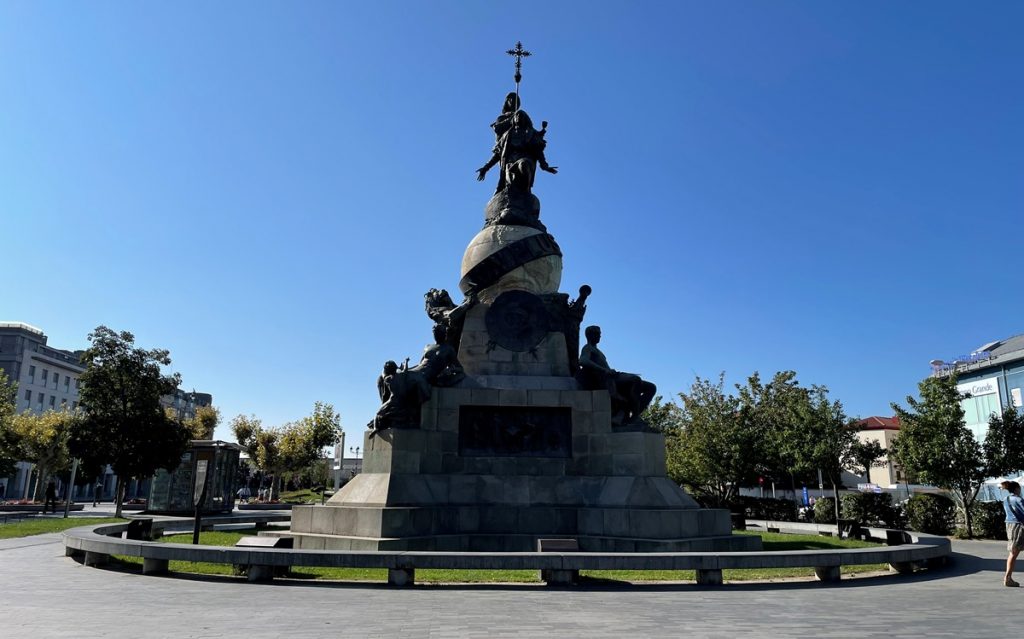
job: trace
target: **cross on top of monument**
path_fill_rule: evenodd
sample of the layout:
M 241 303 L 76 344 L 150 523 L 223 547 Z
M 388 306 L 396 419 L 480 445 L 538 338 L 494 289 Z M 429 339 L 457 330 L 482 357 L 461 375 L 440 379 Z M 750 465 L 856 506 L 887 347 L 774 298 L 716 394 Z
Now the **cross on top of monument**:
M 515 74 L 514 78 L 517 86 L 522 79 L 521 72 L 522 58 L 532 56 L 531 52 L 523 49 L 521 41 L 517 41 L 515 48 L 507 50 L 506 53 L 511 56 L 515 57 Z

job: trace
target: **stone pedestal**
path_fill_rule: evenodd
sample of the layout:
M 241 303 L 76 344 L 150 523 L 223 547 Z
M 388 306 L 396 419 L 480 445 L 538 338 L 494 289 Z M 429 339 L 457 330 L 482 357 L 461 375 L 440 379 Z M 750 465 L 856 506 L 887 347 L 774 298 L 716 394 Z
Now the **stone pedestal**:
M 365 437 L 363 470 L 323 506 L 293 506 L 292 532 L 298 548 L 378 550 L 534 551 L 538 538 L 564 537 L 577 539 L 581 551 L 699 551 L 719 549 L 749 549 L 760 545 L 757 537 L 732 537 L 729 511 L 703 509 L 666 477 L 664 437 L 657 433 L 612 431 L 608 392 L 604 391 L 434 388 L 432 397 L 422 408 L 421 429 L 391 429 Z

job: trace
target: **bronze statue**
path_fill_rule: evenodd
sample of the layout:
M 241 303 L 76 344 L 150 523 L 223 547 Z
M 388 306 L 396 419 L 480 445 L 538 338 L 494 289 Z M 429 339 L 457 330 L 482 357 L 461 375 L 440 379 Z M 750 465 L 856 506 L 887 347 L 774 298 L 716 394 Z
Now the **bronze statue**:
M 433 332 L 435 343 L 427 347 L 419 363 L 407 372 L 421 374 L 430 386 L 453 386 L 465 377 L 465 373 L 458 359 L 456 350 L 447 341 L 447 329 L 440 325 L 434 325 Z
M 606 357 L 597 346 L 601 338 L 601 330 L 599 326 L 590 326 L 585 329 L 586 344 L 580 353 L 577 379 L 584 390 L 608 390 L 611 396 L 612 422 L 614 426 L 624 426 L 637 423 L 656 393 L 656 385 L 644 380 L 638 375 L 616 371 L 609 366 Z
M 456 306 L 446 289 L 431 288 L 424 296 L 426 313 L 435 324 L 443 326 L 446 330 L 446 342 L 457 351 L 460 343 L 463 325 L 466 313 L 477 301 L 475 295 L 469 294 L 462 304 Z
M 586 311 L 586 302 L 593 289 L 588 285 L 584 284 L 579 289 L 579 296 L 574 300 L 568 303 L 565 314 L 564 333 L 566 338 L 570 371 L 574 371 L 578 369 L 579 337 L 579 329 Z
M 520 100 L 518 96 L 515 92 L 509 92 L 504 101 L 501 112 L 494 122 L 490 125 L 495 134 L 495 144 L 501 139 L 505 132 L 511 128 L 514 114 L 520 110 Z
M 522 192 L 531 193 L 537 166 L 548 173 L 557 174 L 557 168 L 549 165 L 544 154 L 546 143 L 545 137 L 547 122 L 542 122 L 542 129 L 538 132 L 534 127 L 531 119 L 525 111 L 515 109 L 510 113 L 504 110 L 493 125 L 497 140 L 492 152 L 492 156 L 485 165 L 478 169 L 477 180 L 484 181 L 487 171 L 496 164 L 500 164 L 500 173 L 495 194 L 507 188 Z M 505 109 L 518 105 L 518 100 L 513 93 L 506 100 Z
M 477 180 L 482 181 L 491 167 L 499 165 L 499 176 L 494 195 L 485 207 L 485 225 L 513 225 L 528 226 L 546 232 L 546 227 L 539 221 L 540 201 L 532 192 L 537 168 L 553 174 L 559 172 L 557 168 L 548 164 L 545 155 L 547 122 L 542 122 L 541 131 L 535 128 L 529 115 L 521 109 L 519 88 L 523 58 L 533 55 L 517 41 L 516 47 L 505 52 L 515 58 L 515 92 L 508 93 L 503 103 L 501 112 L 491 125 L 495 135 L 495 143 L 491 157 L 477 172 Z
M 447 332 L 443 325 L 435 325 L 433 331 L 435 343 L 426 348 L 420 362 L 415 366 L 407 369 L 405 363 L 400 367 L 393 361 L 386 362 L 377 382 L 378 390 L 382 403 L 373 420 L 368 426 L 372 430 L 377 431 L 392 427 L 415 427 L 419 425 L 420 406 L 429 399 L 432 386 L 452 386 L 461 381 L 465 375 L 454 348 L 446 342 Z

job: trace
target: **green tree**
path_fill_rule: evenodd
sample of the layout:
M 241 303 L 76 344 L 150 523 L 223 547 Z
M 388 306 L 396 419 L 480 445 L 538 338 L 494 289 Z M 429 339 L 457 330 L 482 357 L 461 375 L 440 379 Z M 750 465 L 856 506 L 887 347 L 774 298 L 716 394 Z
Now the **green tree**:
M 220 420 L 220 415 L 219 410 L 211 406 L 201 406 L 196 408 L 194 417 L 187 419 L 183 421 L 184 426 L 188 429 L 190 438 L 196 440 L 212 440 L 214 435 L 215 430 Z
M 686 484 L 682 467 L 681 438 L 683 422 L 683 411 L 679 405 L 671 401 L 665 401 L 662 395 L 658 395 L 652 401 L 643 414 L 643 420 L 651 429 L 664 435 L 666 448 L 666 462 L 668 476 L 678 484 Z
M 273 474 L 273 481 L 271 485 L 271 500 L 276 497 L 278 484 L 283 470 L 279 448 L 280 430 L 264 428 L 260 419 L 252 415 L 238 415 L 231 421 L 231 427 L 237 442 L 247 450 L 249 454 L 250 464 L 262 472 L 264 476 Z
M 667 433 L 669 475 L 675 481 L 706 497 L 709 502 L 717 506 L 727 506 L 734 501 L 739 487 L 753 480 L 760 458 L 761 443 L 757 432 L 749 428 L 749 422 L 744 420 L 739 398 L 724 392 L 724 374 L 715 382 L 698 376 L 687 393 L 679 393 L 682 403 L 680 426 Z
M 232 429 L 239 444 L 249 449 L 251 460 L 258 469 L 275 477 L 271 487 L 271 499 L 275 498 L 281 482 L 286 473 L 302 473 L 318 460 L 323 458 L 324 448 L 335 443 L 340 435 L 340 417 L 331 404 L 316 402 L 312 414 L 299 420 L 274 429 L 264 428 L 259 420 L 253 416 L 238 415 L 232 422 Z
M 1012 404 L 1004 408 L 1001 414 L 993 414 L 989 420 L 989 428 L 983 446 L 984 453 L 988 464 L 988 472 L 990 477 L 1002 476 L 1017 472 L 1024 471 L 1024 416 Z
M 15 470 L 15 464 L 20 461 L 18 447 L 18 439 L 13 430 L 13 420 L 16 410 L 17 384 L 9 381 L 4 369 L 0 368 L 0 478 L 12 475 Z
M 324 457 L 324 449 L 336 443 L 340 433 L 340 417 L 331 404 L 316 402 L 312 414 L 293 424 L 289 424 L 283 431 L 279 442 L 283 468 L 292 472 L 303 471 L 316 461 Z
M 892 404 L 901 424 L 900 432 L 892 446 L 893 457 L 908 471 L 916 474 L 919 480 L 950 491 L 965 523 L 968 537 L 973 537 L 972 507 L 984 480 L 992 475 L 982 446 L 966 426 L 960 401 L 966 396 L 957 390 L 955 376 L 929 377 L 919 384 L 920 399 L 907 396 L 908 409 Z
M 41 500 L 46 483 L 53 473 L 63 471 L 67 466 L 69 461 L 68 444 L 70 432 L 77 418 L 76 414 L 66 411 L 48 410 L 40 414 L 34 414 L 27 411 L 14 416 L 11 427 L 19 444 L 20 459 L 36 466 L 36 483 L 32 494 L 35 501 Z
M 768 475 L 776 481 L 788 476 L 795 491 L 794 470 L 798 464 L 787 438 L 794 426 L 799 423 L 807 411 L 808 391 L 798 383 L 795 371 L 781 371 L 775 373 L 767 383 L 763 382 L 757 372 L 749 377 L 745 386 L 737 386 L 740 402 L 740 418 L 749 430 L 756 433 L 758 438 L 757 450 L 758 462 L 755 469 L 758 476 Z M 752 483 L 754 478 L 749 478 L 748 483 Z
M 832 487 L 836 519 L 839 520 L 839 494 L 842 472 L 856 467 L 857 463 L 853 453 L 858 441 L 855 422 L 847 417 L 840 401 L 830 400 L 827 387 L 815 385 L 805 394 L 796 408 L 796 419 L 786 428 L 782 438 L 787 455 L 792 461 L 794 471 L 806 474 L 819 470 Z
M 657 395 L 648 406 L 643 415 L 642 419 L 652 430 L 668 435 L 676 433 L 681 428 L 683 421 L 682 410 L 679 405 L 671 401 L 665 401 L 662 395 Z
M 886 456 L 886 452 L 878 440 L 858 440 L 853 443 L 851 450 L 851 457 L 855 465 L 852 470 L 859 475 L 863 474 L 866 480 L 870 482 L 870 469 L 876 467 L 883 465 L 882 459 Z
M 777 372 L 766 384 L 756 372 L 749 377 L 745 385 L 736 385 L 737 395 L 725 393 L 723 373 L 716 382 L 698 377 L 688 393 L 679 393 L 683 404 L 677 427 L 666 429 L 667 461 L 670 477 L 706 497 L 710 503 L 725 507 L 735 500 L 740 486 L 755 484 L 758 478 L 767 474 L 778 480 L 788 476 L 793 483 L 791 451 L 785 446 L 784 434 L 799 420 L 801 407 L 806 403 L 807 391 L 798 385 L 794 371 Z M 670 424 L 676 421 L 671 405 L 658 404 L 654 416 Z
M 80 377 L 82 385 L 80 395 L 84 413 L 81 420 L 77 420 L 72 430 L 70 444 L 72 454 L 83 459 L 88 467 L 107 462 L 119 477 L 115 492 L 116 516 L 121 514 L 126 480 L 133 477 L 142 478 L 150 476 L 159 468 L 171 470 L 177 467 L 188 443 L 189 433 L 185 427 L 167 415 L 160 403 L 161 397 L 175 392 L 180 382 L 178 374 L 164 375 L 161 368 L 171 363 L 168 350 L 136 348 L 131 332 L 117 332 L 100 325 L 89 336 L 91 345 L 81 357 L 86 369 Z

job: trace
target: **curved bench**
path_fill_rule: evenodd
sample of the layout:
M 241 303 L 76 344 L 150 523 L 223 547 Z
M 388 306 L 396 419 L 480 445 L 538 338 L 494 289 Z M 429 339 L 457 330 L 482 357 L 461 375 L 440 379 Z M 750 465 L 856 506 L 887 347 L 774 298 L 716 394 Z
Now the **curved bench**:
M 572 584 L 580 570 L 696 570 L 697 584 L 716 585 L 722 583 L 722 569 L 811 567 L 820 581 L 834 581 L 840 579 L 840 566 L 886 563 L 902 574 L 918 567 L 933 567 L 943 564 L 951 551 L 950 541 L 943 537 L 899 531 L 904 543 L 887 546 L 838 550 L 812 550 L 765 552 L 607 553 L 575 552 L 535 552 L 513 553 L 400 551 L 348 551 L 238 548 L 164 543 L 118 538 L 129 524 L 119 523 L 73 528 L 62 533 L 67 556 L 84 556 L 85 565 L 105 564 L 111 554 L 143 558 L 143 574 L 165 573 L 171 560 L 230 564 L 248 567 L 249 581 L 271 580 L 276 570 L 291 566 L 370 568 L 387 569 L 389 585 L 408 585 L 414 583 L 415 569 L 457 569 L 540 570 L 548 584 Z M 250 517 L 226 518 L 232 523 L 249 523 Z M 279 521 L 288 519 L 288 515 L 277 515 Z M 883 535 L 885 530 L 870 529 Z M 203 523 L 217 523 L 211 518 Z

